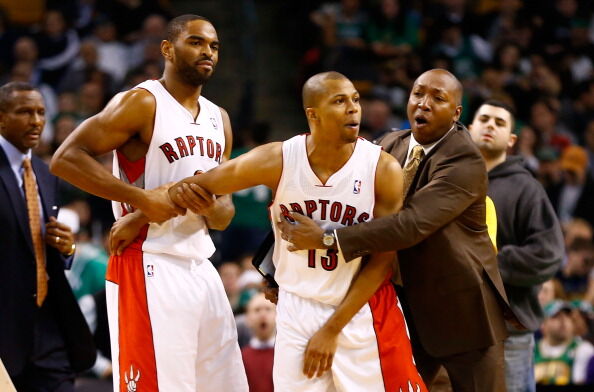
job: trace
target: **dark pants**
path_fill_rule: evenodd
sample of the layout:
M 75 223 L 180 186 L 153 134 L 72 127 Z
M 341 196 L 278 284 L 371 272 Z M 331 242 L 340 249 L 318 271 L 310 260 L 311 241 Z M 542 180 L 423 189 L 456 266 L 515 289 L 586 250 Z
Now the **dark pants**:
M 439 358 L 432 357 L 417 345 L 413 345 L 413 351 L 418 370 L 430 390 L 441 365 L 446 369 L 454 392 L 506 392 L 503 341 L 495 345 L 486 348 Z
M 60 329 L 53 315 L 51 306 L 47 300 L 40 310 L 36 321 L 34 335 L 33 350 L 29 362 L 22 373 L 12 377 L 17 391 L 22 392 L 73 392 L 74 373 L 71 368 Z
M 406 297 L 402 287 L 396 285 L 396 290 L 407 321 L 416 365 L 421 376 L 430 390 L 442 365 L 448 373 L 453 392 L 506 392 L 505 378 L 504 347 L 503 341 L 491 346 L 481 349 L 438 358 L 430 356 L 423 348 L 416 332 Z M 435 389 L 447 392 L 447 382 Z

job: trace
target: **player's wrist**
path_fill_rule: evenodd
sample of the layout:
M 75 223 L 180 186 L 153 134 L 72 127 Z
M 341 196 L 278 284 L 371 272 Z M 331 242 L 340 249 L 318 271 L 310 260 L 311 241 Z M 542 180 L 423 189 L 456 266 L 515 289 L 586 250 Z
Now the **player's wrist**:
M 337 243 L 336 236 L 334 230 L 327 230 L 322 232 L 321 239 L 321 244 L 324 250 L 325 249 L 337 249 Z
M 74 243 L 73 242 L 69 249 L 64 252 L 62 252 L 63 255 L 68 257 L 73 255 L 75 253 L 76 249 L 76 244 Z
M 143 211 L 145 207 L 149 200 L 148 194 L 146 190 L 139 188 L 133 186 L 129 194 L 130 194 L 129 200 L 125 201 L 129 204 L 135 208 Z

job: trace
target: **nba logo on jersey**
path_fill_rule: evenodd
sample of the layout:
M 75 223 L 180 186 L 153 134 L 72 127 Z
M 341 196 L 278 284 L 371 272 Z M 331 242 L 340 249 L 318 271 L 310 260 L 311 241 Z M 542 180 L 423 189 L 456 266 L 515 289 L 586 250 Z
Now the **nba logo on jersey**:
M 355 194 L 359 194 L 361 190 L 361 180 L 355 180 L 354 182 L 353 193 Z
M 154 277 L 154 266 L 152 265 L 147 265 L 147 277 Z
M 214 129 L 216 130 L 218 129 L 218 125 L 216 119 L 214 117 L 210 117 L 210 119 Z

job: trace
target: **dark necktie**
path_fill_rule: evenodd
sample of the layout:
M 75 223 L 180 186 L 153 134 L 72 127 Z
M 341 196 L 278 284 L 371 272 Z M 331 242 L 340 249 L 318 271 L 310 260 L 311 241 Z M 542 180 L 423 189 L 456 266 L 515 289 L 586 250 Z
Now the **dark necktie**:
M 411 157 L 408 163 L 403 170 L 403 194 L 405 198 L 409 188 L 415 175 L 421 161 L 424 155 L 424 151 L 422 145 L 417 145 L 413 147 L 411 153 Z
M 36 263 L 37 283 L 37 293 L 36 302 L 40 308 L 46 297 L 48 288 L 47 285 L 47 276 L 45 258 L 45 249 L 41 227 L 41 215 L 38 197 L 37 185 L 34 173 L 29 158 L 25 158 L 23 162 L 24 173 L 23 178 L 29 221 L 29 225 L 31 233 L 35 256 Z

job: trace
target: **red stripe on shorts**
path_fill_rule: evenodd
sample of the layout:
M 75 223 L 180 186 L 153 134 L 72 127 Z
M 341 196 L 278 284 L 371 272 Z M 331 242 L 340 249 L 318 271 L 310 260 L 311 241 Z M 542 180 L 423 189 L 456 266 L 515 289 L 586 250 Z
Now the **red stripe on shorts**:
M 118 301 L 119 354 L 120 392 L 128 392 L 127 384 L 134 382 L 138 388 L 130 390 L 157 392 L 158 388 L 154 347 L 151 323 L 148 308 L 143 262 L 142 242 L 146 235 L 146 229 L 143 234 L 119 256 L 110 256 L 106 279 L 118 285 Z
M 390 281 L 386 280 L 369 301 L 369 305 L 371 309 L 376 336 L 385 391 L 409 391 L 409 382 L 412 386 L 414 391 L 428 392 L 415 366 L 410 341 L 407 335 L 404 317 L 398 305 L 398 300 L 394 289 Z

